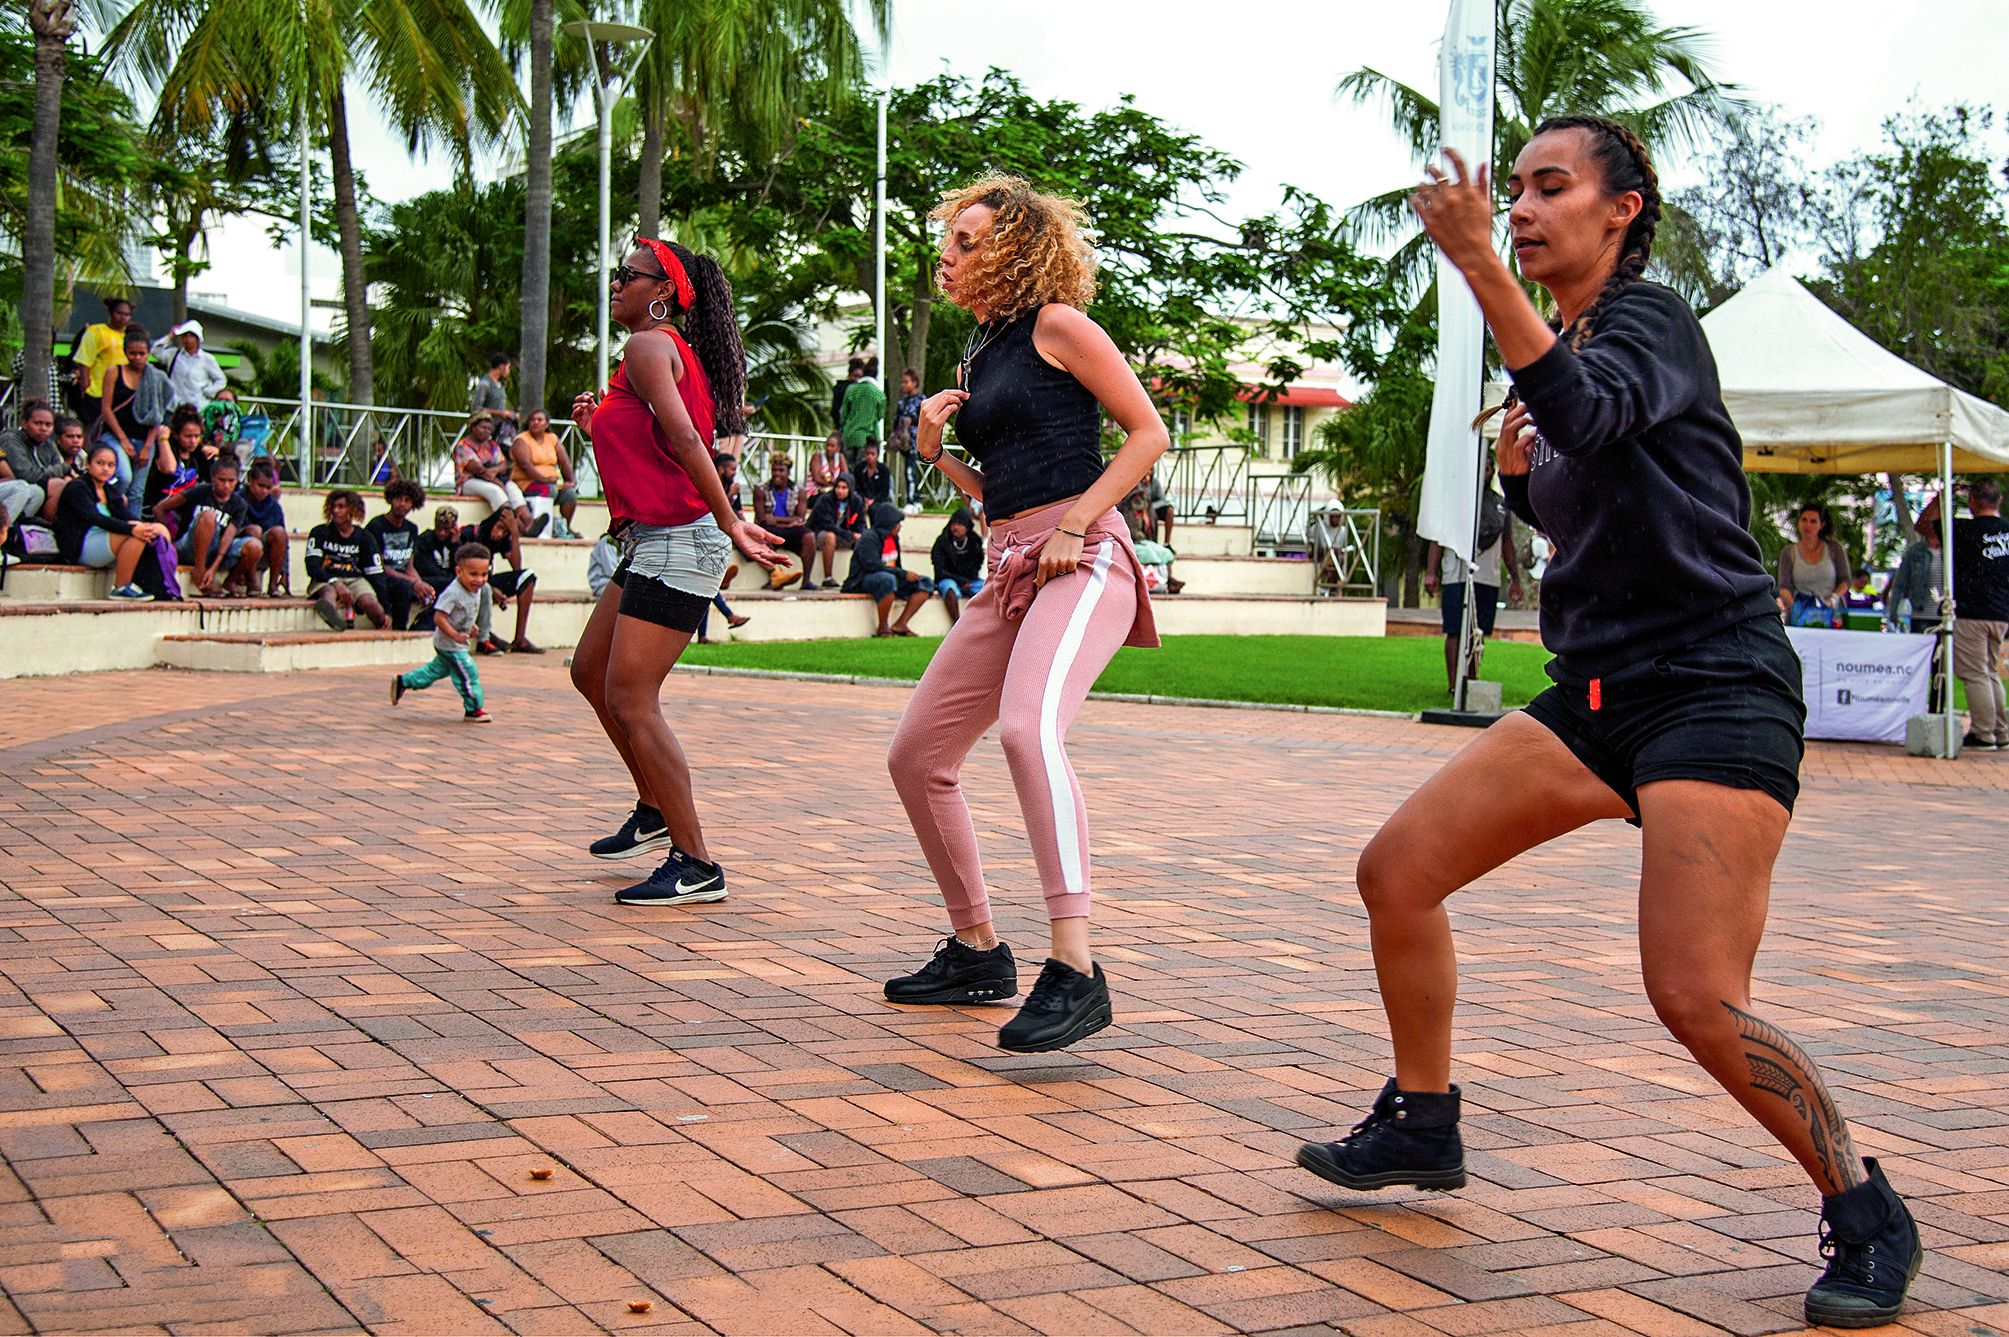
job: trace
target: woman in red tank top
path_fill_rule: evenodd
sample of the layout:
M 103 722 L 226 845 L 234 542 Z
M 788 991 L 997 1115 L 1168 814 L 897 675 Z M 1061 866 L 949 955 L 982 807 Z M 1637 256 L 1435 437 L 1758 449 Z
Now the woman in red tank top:
M 710 458 L 715 430 L 741 431 L 745 358 L 728 285 L 717 263 L 671 243 L 638 238 L 636 249 L 611 277 L 610 315 L 630 331 L 624 354 L 603 396 L 580 394 L 571 415 L 591 440 L 621 559 L 576 649 L 572 665 L 573 683 L 591 703 L 635 782 L 639 801 L 620 831 L 592 844 L 593 855 L 611 860 L 657 854 L 665 860 L 650 877 L 617 893 L 618 904 L 661 905 L 717 901 L 726 897 L 724 873 L 708 855 L 696 811 L 688 763 L 660 708 L 661 684 L 698 628 L 734 548 L 768 570 L 782 562 L 773 548 L 782 541 L 740 516 L 725 492 Z

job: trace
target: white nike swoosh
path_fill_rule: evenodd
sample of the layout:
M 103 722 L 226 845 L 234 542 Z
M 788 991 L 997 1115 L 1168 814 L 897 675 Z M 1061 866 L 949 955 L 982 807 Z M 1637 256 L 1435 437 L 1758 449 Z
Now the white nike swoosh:
M 705 889 L 709 882 L 708 878 L 694 884 L 679 881 L 676 887 L 677 894 L 686 894 Z

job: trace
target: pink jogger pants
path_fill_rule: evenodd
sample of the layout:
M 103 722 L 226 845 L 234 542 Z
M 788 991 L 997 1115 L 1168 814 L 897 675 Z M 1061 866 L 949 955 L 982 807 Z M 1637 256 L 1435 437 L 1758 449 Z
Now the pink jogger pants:
M 1080 567 L 1043 585 L 1019 617 L 1004 615 L 1016 591 L 1022 600 L 1040 547 L 1066 508 L 1065 503 L 994 525 L 990 541 L 991 583 L 968 603 L 911 697 L 889 750 L 890 773 L 958 931 L 992 918 L 974 828 L 959 781 L 962 760 L 993 722 L 1000 723 L 1000 738 L 1021 808 L 1051 920 L 1089 914 L 1089 838 L 1081 790 L 1062 741 L 1094 681 L 1124 642 L 1157 644 L 1127 533 L 1113 512 L 1089 528 Z

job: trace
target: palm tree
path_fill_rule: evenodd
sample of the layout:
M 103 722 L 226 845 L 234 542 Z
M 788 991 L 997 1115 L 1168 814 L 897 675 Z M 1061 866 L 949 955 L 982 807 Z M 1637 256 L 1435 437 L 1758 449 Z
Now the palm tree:
M 157 91 L 156 129 L 169 135 L 206 132 L 219 118 L 250 116 L 275 105 L 287 107 L 295 123 L 322 130 L 330 152 L 342 273 L 351 396 L 359 403 L 374 403 L 369 311 L 361 250 L 361 224 L 348 124 L 348 81 L 354 78 L 413 147 L 443 143 L 464 166 L 477 143 L 499 136 L 521 105 L 511 74 L 467 0 L 138 0 L 113 27 L 105 47 L 112 61 Z
M 67 43 L 75 27 L 75 0 L 28 0 L 28 17 L 35 41 L 35 98 L 28 171 L 28 204 L 22 244 L 24 283 L 21 312 L 24 331 L 24 386 L 39 387 L 45 384 L 53 334 L 58 145 L 64 64 Z
M 1733 86 L 1720 83 L 1708 69 L 1706 36 L 1694 28 L 1660 26 L 1644 0 L 1497 0 L 1493 176 L 1498 184 L 1541 120 L 1562 113 L 1599 113 L 1628 125 L 1652 149 L 1691 147 L 1742 107 Z M 1432 278 L 1431 250 L 1409 210 L 1407 185 L 1357 204 L 1348 217 L 1363 239 L 1373 244 L 1401 240 L 1390 261 L 1390 274 L 1408 293 L 1417 294 Z M 1379 103 L 1386 107 L 1392 125 L 1419 157 L 1434 157 L 1439 147 L 1439 107 L 1434 99 L 1380 71 L 1361 67 L 1341 79 L 1337 92 L 1358 104 Z
M 704 171 L 725 141 L 736 144 L 750 162 L 768 162 L 784 150 L 801 118 L 844 102 L 864 73 L 865 63 L 847 0 L 642 0 L 634 20 L 657 33 L 637 70 L 635 92 L 643 128 L 638 195 L 639 227 L 644 235 L 657 235 L 662 206 L 662 162 L 672 124 L 679 131 L 680 146 Z M 882 45 L 890 24 L 891 0 L 866 0 L 865 10 Z

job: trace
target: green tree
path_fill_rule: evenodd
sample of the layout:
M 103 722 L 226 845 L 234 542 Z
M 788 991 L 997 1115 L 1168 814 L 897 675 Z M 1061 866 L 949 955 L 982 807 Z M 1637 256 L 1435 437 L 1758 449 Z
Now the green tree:
M 662 204 L 662 165 L 670 153 L 686 159 L 700 175 L 711 170 L 728 147 L 752 164 L 786 156 L 801 121 L 842 106 L 857 94 L 865 63 L 847 0 L 640 0 L 635 21 L 656 33 L 638 68 L 634 92 L 642 127 L 638 211 L 640 232 L 658 236 Z M 882 42 L 890 19 L 890 0 L 868 0 L 863 9 Z
M 282 105 L 291 121 L 324 131 L 330 157 L 342 271 L 350 393 L 364 403 L 375 402 L 369 309 L 363 271 L 361 214 L 349 135 L 348 82 L 354 79 L 413 146 L 445 146 L 464 164 L 476 142 L 498 137 L 520 105 L 508 68 L 465 0 L 138 0 L 113 26 L 105 48 L 114 65 L 156 93 L 155 129 L 165 139 L 204 133 L 233 117 L 255 116 Z
M 79 279 L 114 287 L 131 281 L 123 247 L 134 231 L 135 201 L 148 174 L 147 155 L 125 95 L 104 81 L 101 61 L 69 46 L 77 17 L 69 0 L 30 0 L 26 6 L 10 6 L 0 18 L 0 70 L 34 72 L 32 78 L 0 77 L 0 232 L 20 239 L 20 265 L 0 261 L 0 273 L 10 297 L 17 297 L 26 384 L 39 384 L 51 346 L 57 292 Z M 64 240 L 60 265 L 55 242 Z
M 1218 215 L 1224 187 L 1241 165 L 1126 100 L 1100 112 L 1034 97 L 1011 75 L 994 69 L 978 81 L 947 75 L 893 93 L 888 120 L 889 375 L 903 364 L 917 367 L 930 389 L 952 382 L 954 354 L 968 328 L 965 316 L 933 298 L 937 235 L 926 217 L 943 194 L 988 170 L 1011 171 L 1084 204 L 1101 260 L 1100 292 L 1092 310 L 1162 401 L 1210 418 L 1236 409 L 1242 385 L 1230 361 L 1238 344 L 1274 347 L 1270 379 L 1287 382 L 1311 359 L 1332 352 L 1305 334 L 1307 320 L 1346 321 L 1371 271 L 1340 235 L 1339 219 L 1322 202 L 1293 190 L 1271 215 L 1233 222 Z M 801 128 L 793 154 L 775 163 L 721 162 L 718 173 L 665 179 L 666 206 L 684 214 L 719 205 L 730 227 L 770 260 L 743 280 L 758 306 L 804 324 L 836 314 L 841 294 L 872 291 L 876 107 L 860 96 Z M 854 338 L 861 347 L 871 336 L 862 323 Z
M 1939 111 L 1909 112 L 1886 121 L 1882 146 L 1838 165 L 1827 176 L 1820 242 L 1826 257 L 1823 279 L 1812 285 L 1833 308 L 1892 352 L 1960 388 L 1998 403 L 2009 403 L 2009 208 L 2009 169 L 1992 166 L 1983 140 L 1994 119 L 1989 109 L 1956 106 Z
M 1655 151 L 1694 146 L 1740 107 L 1732 86 L 1721 83 L 1708 68 L 1706 36 L 1694 28 L 1661 26 L 1645 0 L 1497 0 L 1492 162 L 1496 189 L 1541 120 L 1563 113 L 1596 113 L 1626 123 Z M 1409 184 L 1362 201 L 1349 215 L 1368 242 L 1397 244 L 1389 271 L 1412 295 L 1427 286 L 1432 273 L 1430 245 L 1408 209 Z M 1363 66 L 1342 78 L 1337 91 L 1358 105 L 1379 104 L 1386 109 L 1391 124 L 1420 158 L 1435 159 L 1439 146 L 1439 106 L 1432 97 L 1380 71 Z
M 1750 279 L 1809 246 L 1823 206 L 1815 180 L 1806 166 L 1815 126 L 1811 119 L 1787 119 L 1770 107 L 1754 107 L 1735 116 L 1712 135 L 1711 168 L 1704 183 L 1673 194 L 1654 250 L 1664 272 L 1694 279 L 1686 294 L 1705 307 L 1717 306 Z

